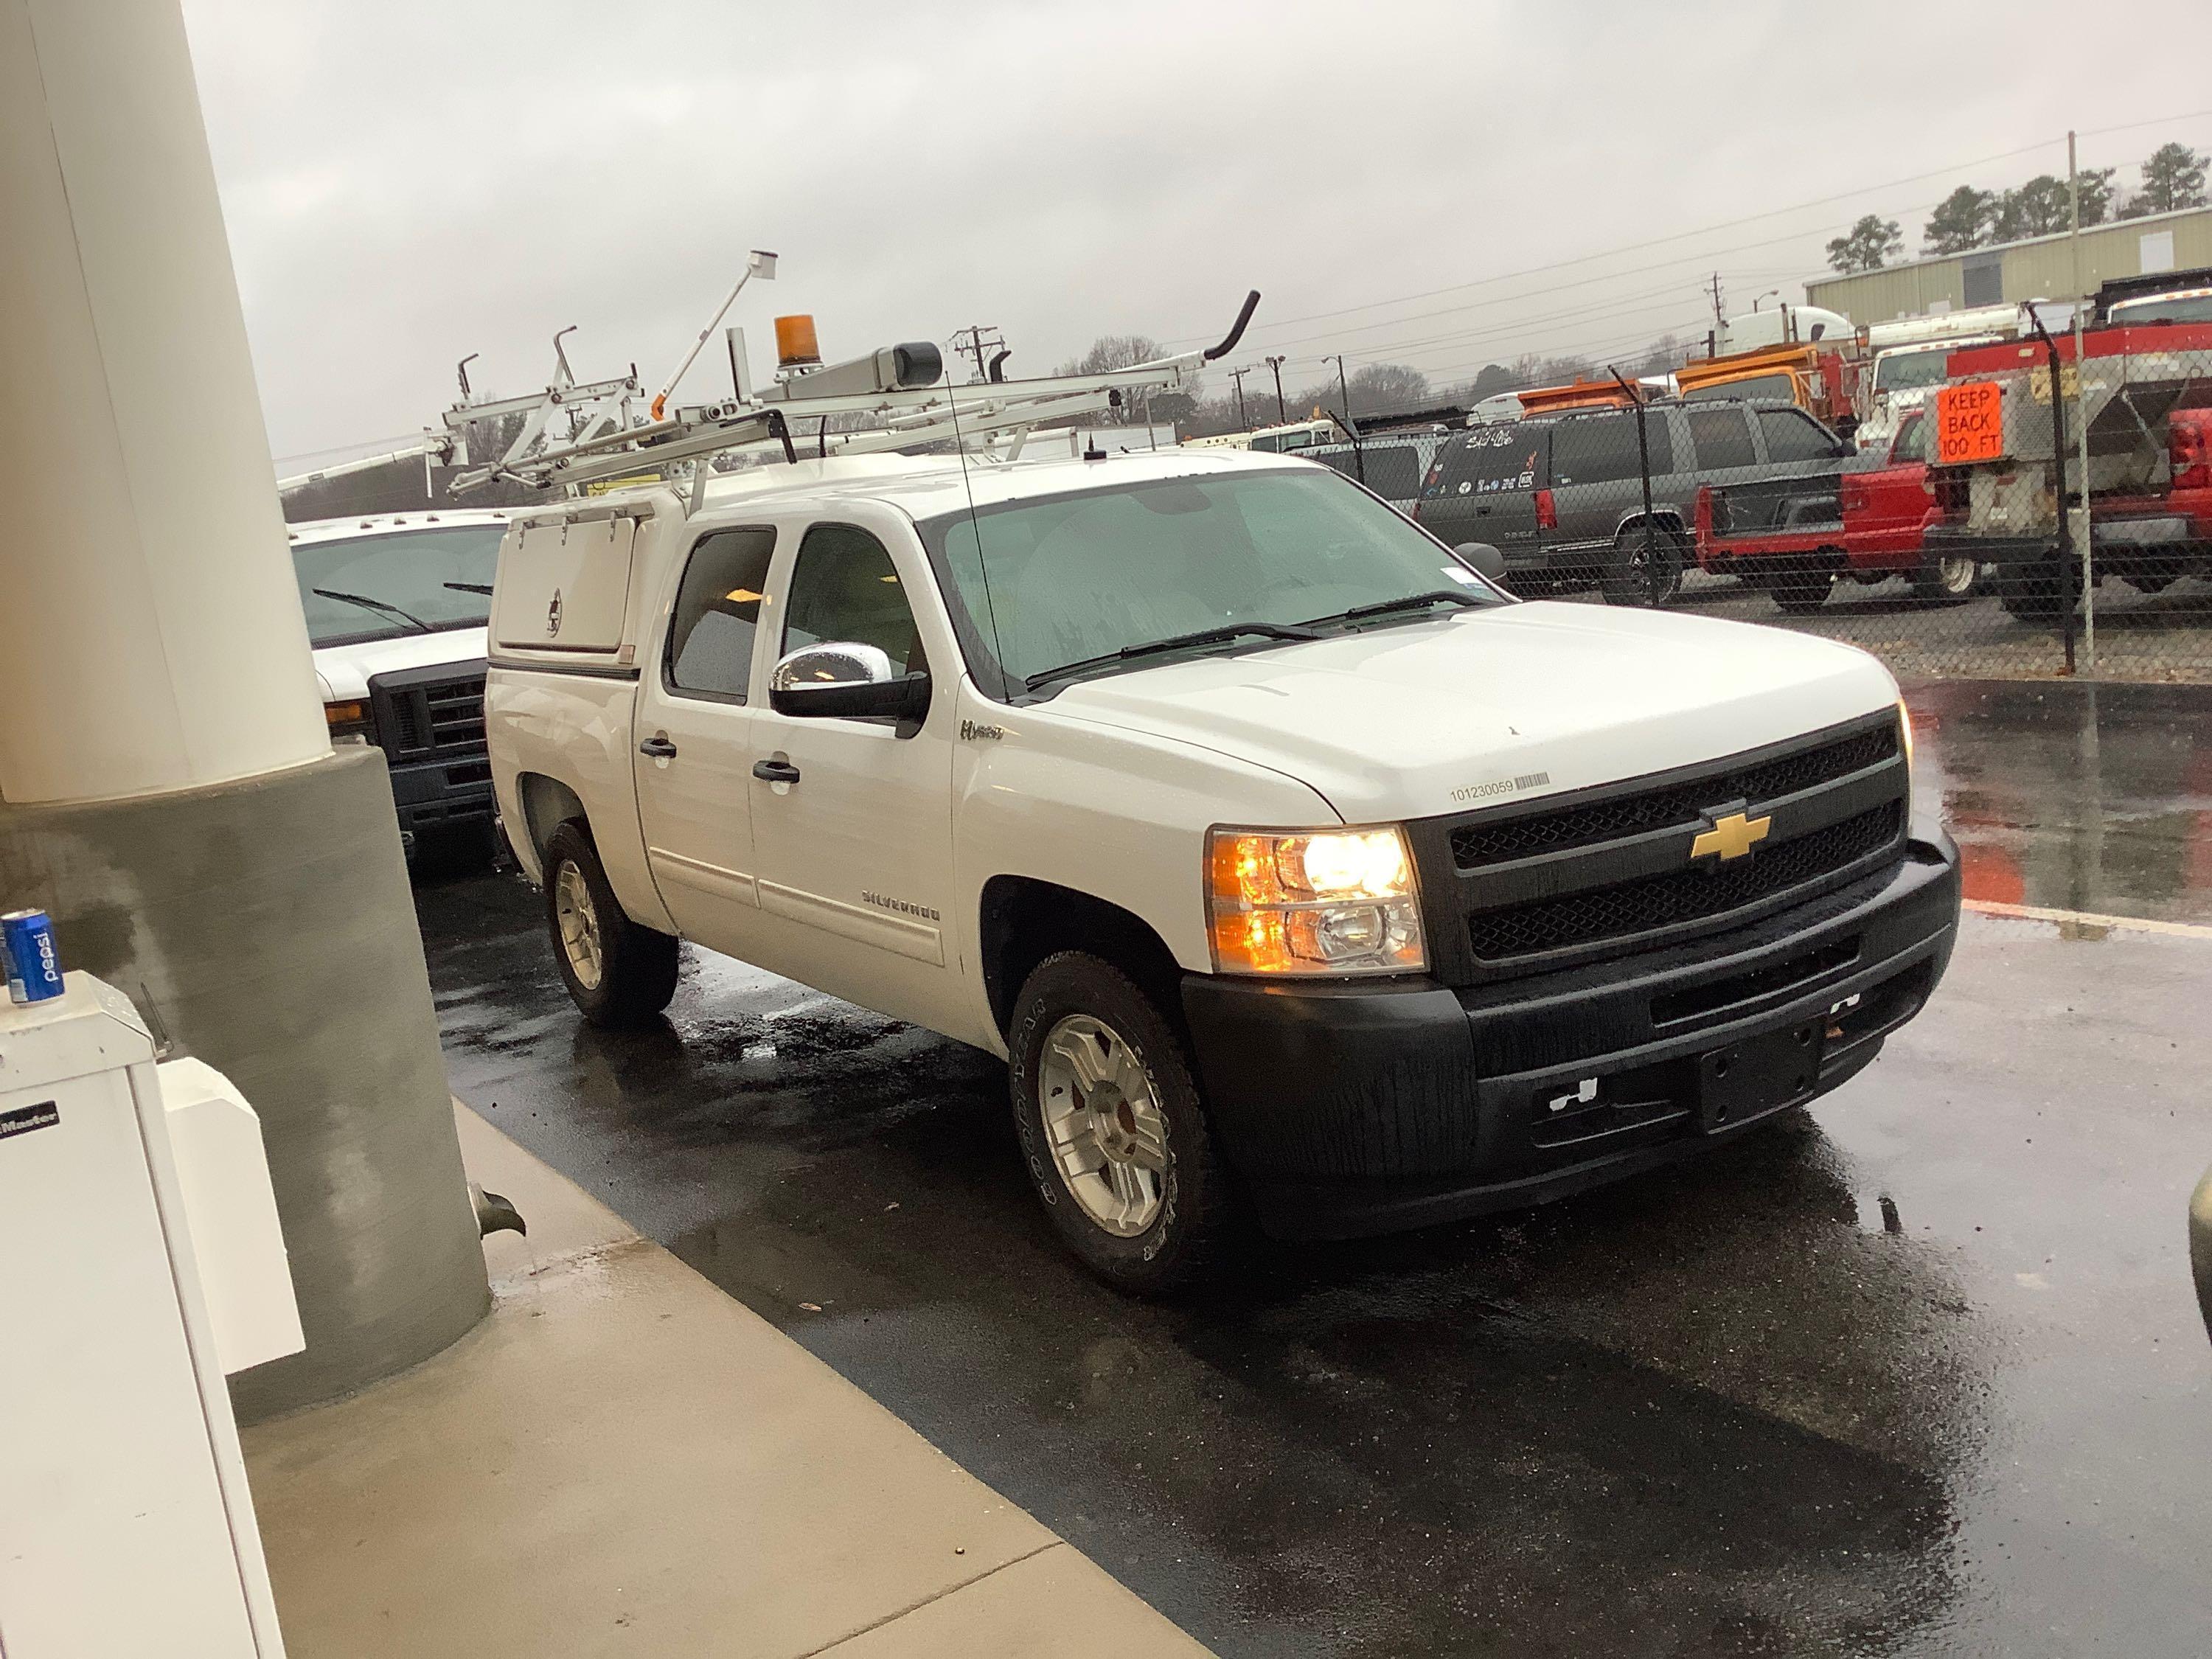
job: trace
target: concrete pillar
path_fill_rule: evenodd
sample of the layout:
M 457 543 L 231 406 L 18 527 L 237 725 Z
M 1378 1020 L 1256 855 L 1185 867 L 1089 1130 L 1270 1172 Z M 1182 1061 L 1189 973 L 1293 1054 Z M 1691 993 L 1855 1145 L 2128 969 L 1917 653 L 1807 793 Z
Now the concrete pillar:
M 250 1417 L 348 1390 L 435 1352 L 481 1316 L 488 1293 L 447 1102 L 422 957 L 380 754 L 355 746 L 334 755 L 325 734 L 180 15 L 174 0 L 0 0 L 0 908 L 37 903 L 53 913 L 66 966 L 93 970 L 136 996 L 178 1045 L 231 1075 L 261 1112 L 308 1340 L 307 1351 L 238 1379 L 240 1411 Z

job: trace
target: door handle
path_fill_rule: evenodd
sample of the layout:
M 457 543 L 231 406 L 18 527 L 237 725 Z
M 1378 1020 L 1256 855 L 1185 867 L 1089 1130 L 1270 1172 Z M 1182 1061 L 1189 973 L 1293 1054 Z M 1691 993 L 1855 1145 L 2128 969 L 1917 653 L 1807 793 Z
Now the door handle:
M 755 763 L 751 769 L 755 777 L 771 783 L 794 784 L 800 780 L 800 769 L 787 761 L 765 759 Z
M 639 753 L 658 759 L 673 758 L 678 753 L 678 746 L 665 736 L 656 736 L 645 740 L 639 744 Z

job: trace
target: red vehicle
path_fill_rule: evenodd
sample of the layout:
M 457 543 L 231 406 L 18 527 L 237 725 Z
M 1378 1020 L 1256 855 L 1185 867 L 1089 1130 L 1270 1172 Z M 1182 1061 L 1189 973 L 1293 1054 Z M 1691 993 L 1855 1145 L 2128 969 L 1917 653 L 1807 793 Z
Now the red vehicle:
M 1964 599 L 1972 591 L 1977 568 L 1971 557 L 1935 556 L 1929 549 L 1928 532 L 1942 516 L 1929 473 L 1928 423 L 1922 410 L 1907 414 L 1878 467 L 1828 471 L 1699 489 L 1695 514 L 1696 556 L 1701 569 L 1736 575 L 1748 585 L 1765 588 L 1785 611 L 1807 612 L 1820 608 L 1839 578 L 1872 584 L 1900 574 L 1911 575 L 1916 593 L 1928 599 Z

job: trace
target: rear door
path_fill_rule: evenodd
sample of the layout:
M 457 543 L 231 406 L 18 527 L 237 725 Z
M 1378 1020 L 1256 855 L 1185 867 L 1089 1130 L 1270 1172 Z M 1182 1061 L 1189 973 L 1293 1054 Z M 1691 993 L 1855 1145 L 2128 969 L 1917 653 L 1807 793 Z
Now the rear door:
M 1437 455 L 1415 517 L 1448 544 L 1481 541 L 1498 547 L 1512 563 L 1541 562 L 1534 492 L 1545 486 L 1550 427 L 1527 422 L 1478 426 L 1451 440 Z
M 1555 547 L 1609 547 L 1623 520 L 1642 515 L 1644 463 L 1635 411 L 1622 410 L 1563 417 L 1553 435 L 1551 475 L 1559 520 Z M 1655 481 L 1673 468 L 1671 445 L 1664 421 L 1646 415 L 1645 435 Z
M 695 540 L 686 554 L 677 592 L 647 663 L 642 665 L 632 736 L 641 823 L 653 879 L 681 934 L 720 951 L 749 958 L 757 933 L 757 902 L 750 816 L 755 644 L 777 532 L 770 526 L 709 531 Z

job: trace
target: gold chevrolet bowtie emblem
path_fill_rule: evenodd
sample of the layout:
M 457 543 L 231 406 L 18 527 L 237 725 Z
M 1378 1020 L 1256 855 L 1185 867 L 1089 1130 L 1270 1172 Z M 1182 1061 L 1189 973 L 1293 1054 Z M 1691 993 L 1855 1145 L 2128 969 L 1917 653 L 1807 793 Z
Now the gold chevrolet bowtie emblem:
M 1717 854 L 1722 861 L 1731 860 L 1748 854 L 1754 844 L 1765 839 L 1771 824 L 1771 816 L 1752 819 L 1741 811 L 1715 820 L 1713 828 L 1698 835 L 1693 842 L 1692 851 L 1693 860 Z

